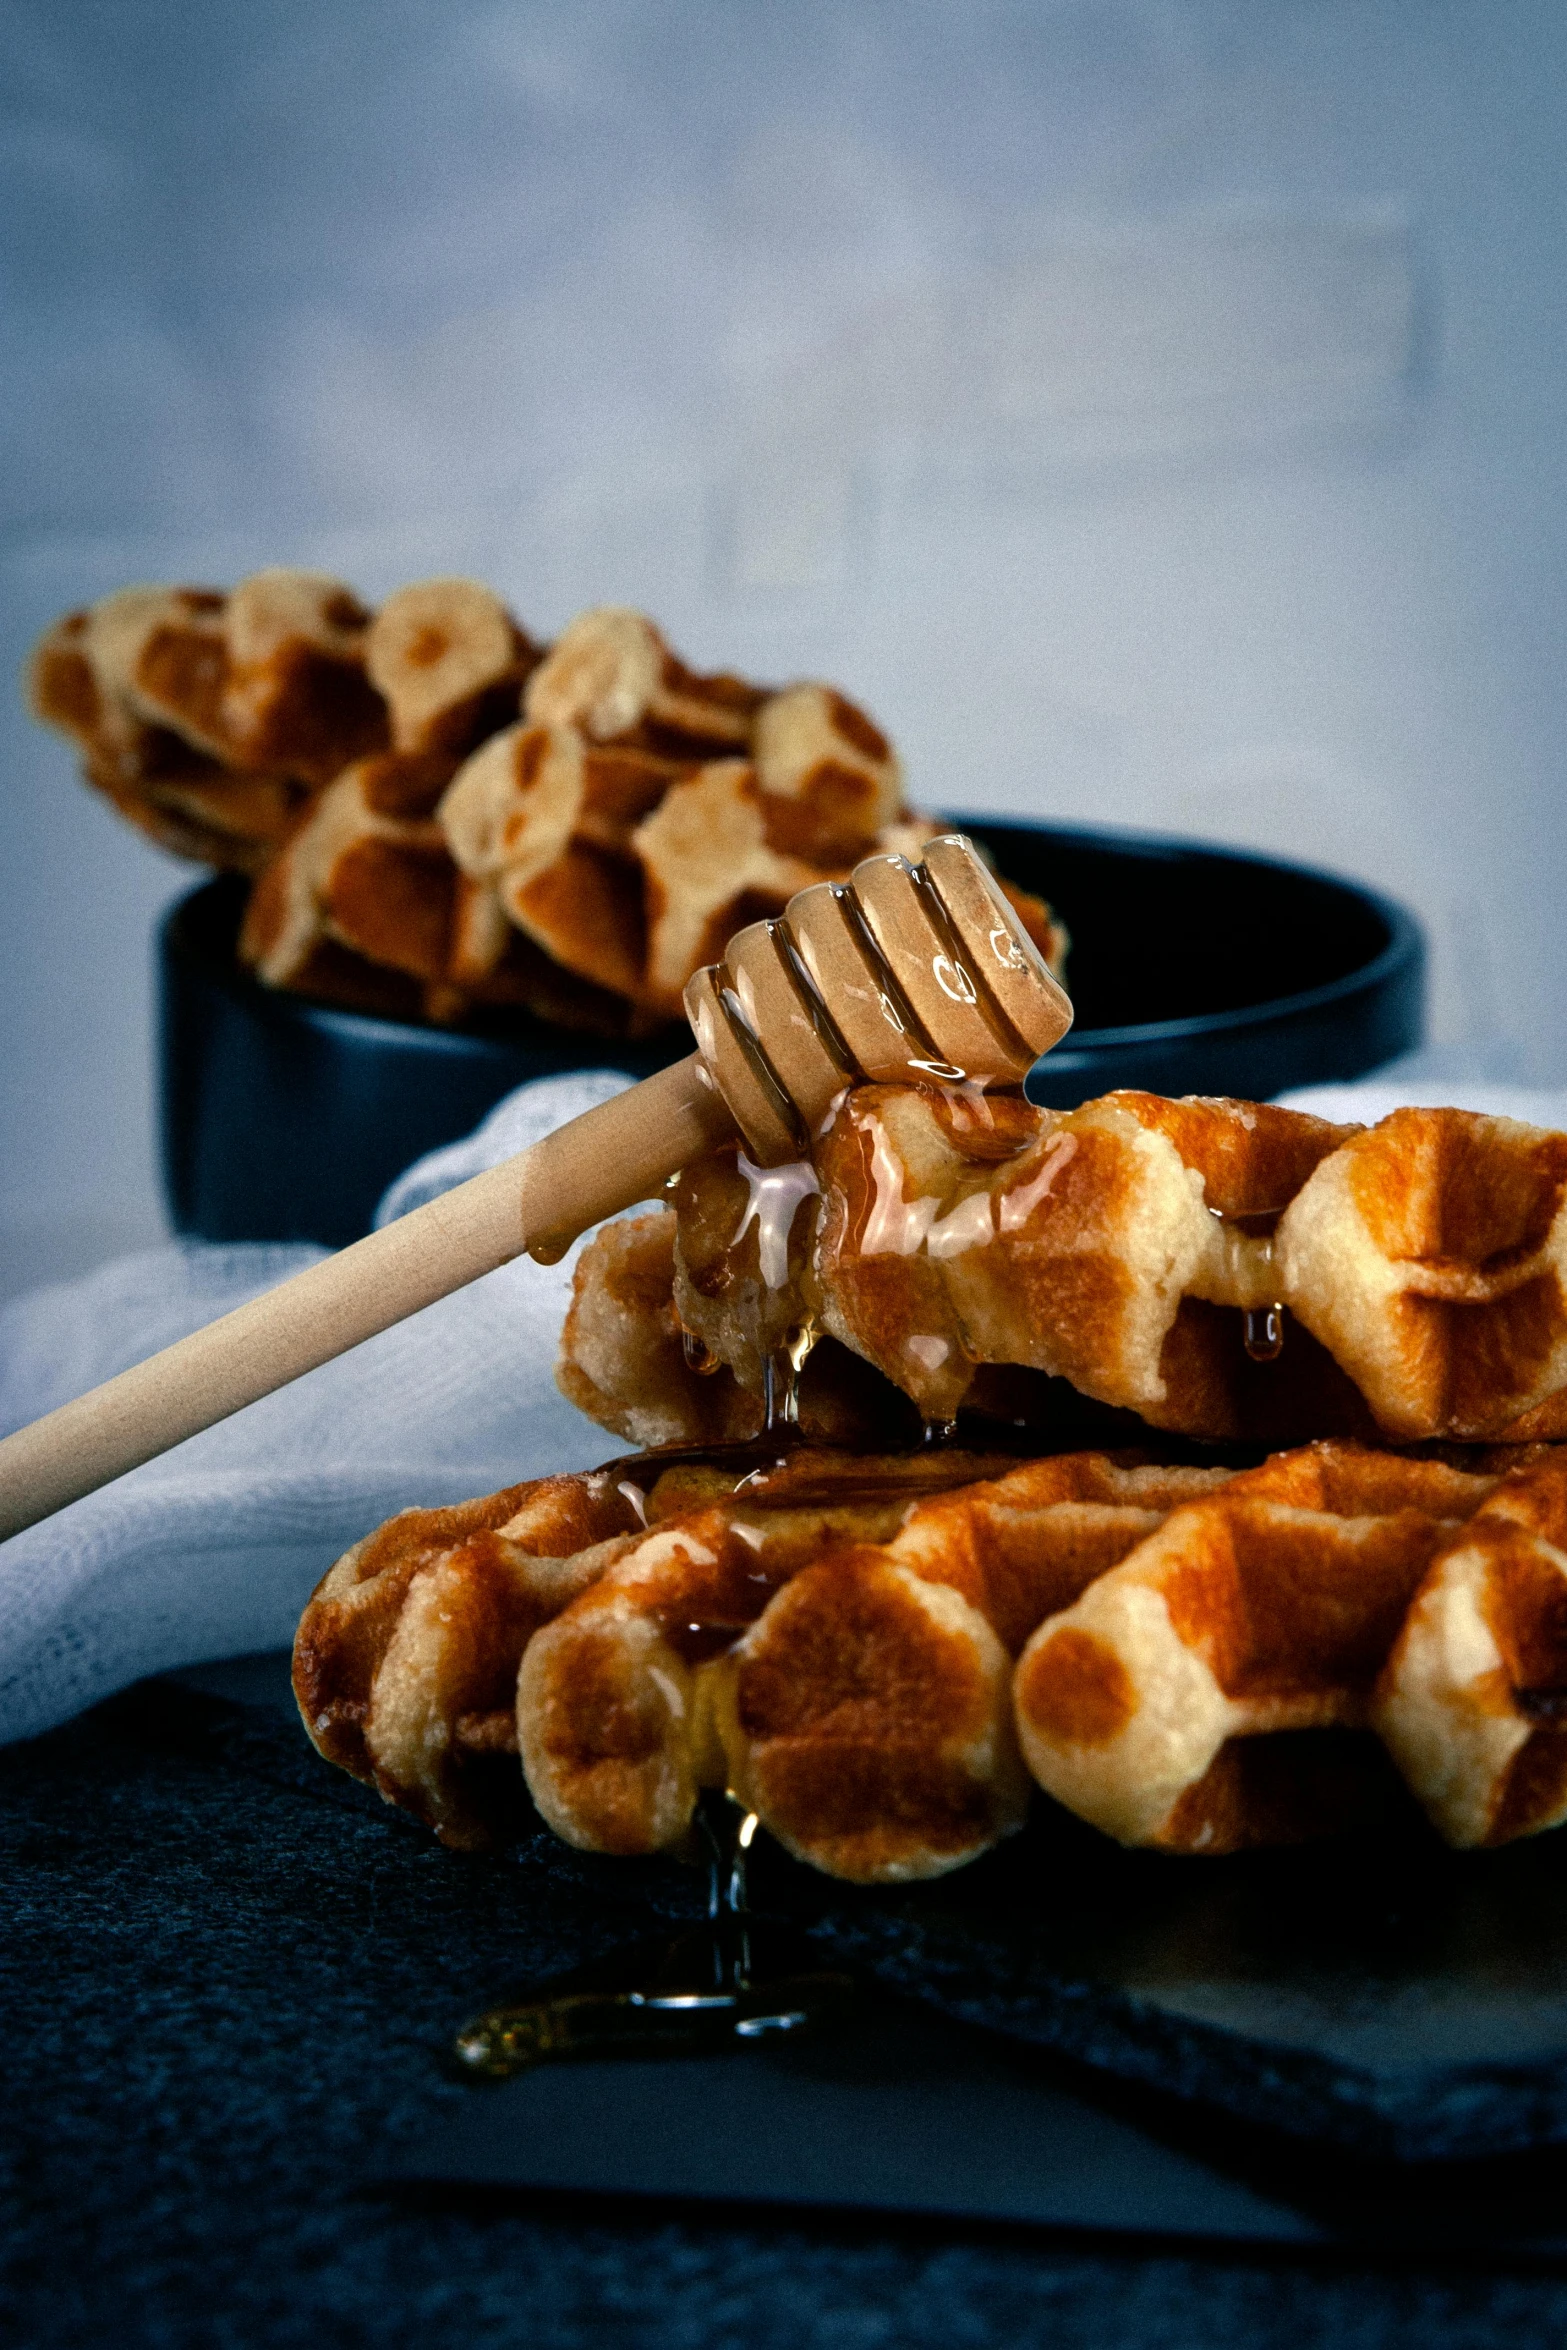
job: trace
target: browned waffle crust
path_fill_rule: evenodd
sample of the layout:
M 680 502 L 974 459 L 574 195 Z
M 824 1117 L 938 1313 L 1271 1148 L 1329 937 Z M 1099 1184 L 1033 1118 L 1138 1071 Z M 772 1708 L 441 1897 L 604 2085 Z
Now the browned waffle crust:
M 935 829 L 905 807 L 898 757 L 869 716 L 832 687 L 807 683 L 779 691 L 686 667 L 647 617 L 621 608 L 585 612 L 545 652 L 487 587 L 468 579 L 430 579 L 399 589 L 372 615 L 339 580 L 274 569 L 232 589 L 128 588 L 62 620 L 36 646 L 28 678 L 34 712 L 77 743 L 86 777 L 129 821 L 173 853 L 257 877 L 240 951 L 265 983 L 390 1014 L 448 1020 L 510 1006 L 576 1029 L 617 1036 L 679 1017 L 683 985 L 745 922 L 778 911 L 798 887 L 839 876 L 875 847 L 917 850 Z M 1012 893 L 1024 920 L 1059 968 L 1066 935 L 1039 900 Z
M 1068 1113 L 1036 1109 L 1016 1096 L 965 1097 L 932 1089 L 865 1085 L 844 1096 L 806 1165 L 762 1177 L 733 1146 L 689 1166 L 678 1187 L 670 1295 L 681 1328 L 748 1393 L 760 1395 L 769 1358 L 815 1334 L 848 1350 L 931 1421 L 986 1404 L 1004 1368 L 1187 1437 L 1274 1445 L 1333 1435 L 1400 1441 L 1519 1442 L 1567 1435 L 1567 1135 L 1451 1109 L 1401 1109 L 1372 1129 L 1342 1127 L 1270 1105 L 1116 1092 Z M 606 1425 L 629 1426 L 635 1377 L 628 1352 L 624 1406 L 606 1358 L 597 1377 Z M 576 1326 L 585 1328 L 599 1261 L 589 1257 L 582 1272 Z
M 452 1511 L 403 1513 L 337 1564 L 304 1614 L 295 1654 L 300 1709 L 320 1750 L 461 1845 L 485 1842 L 497 1823 L 496 1772 L 515 1753 L 545 1819 L 570 1841 L 604 1852 L 643 1853 L 680 1846 L 702 1787 L 728 1786 L 794 1854 L 833 1874 L 865 1882 L 927 1876 L 961 1865 L 1021 1823 L 1031 1781 L 1122 1841 L 1202 1854 L 1317 1835 L 1417 1802 L 1453 1844 L 1499 1843 L 1558 1823 L 1567 1803 L 1567 1460 L 1547 1445 L 1475 1452 L 1464 1465 L 1326 1442 L 1274 1456 L 1253 1472 L 1166 1465 L 1134 1454 L 1072 1453 L 1015 1465 L 945 1450 L 879 1456 L 806 1447 L 759 1471 L 650 1456 L 586 1476 L 546 1479 Z

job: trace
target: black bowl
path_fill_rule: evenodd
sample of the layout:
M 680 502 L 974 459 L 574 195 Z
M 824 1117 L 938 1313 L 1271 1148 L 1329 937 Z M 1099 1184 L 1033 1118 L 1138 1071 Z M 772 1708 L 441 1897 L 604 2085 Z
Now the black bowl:
M 1332 875 L 1239 852 L 1150 836 L 956 817 L 953 821 L 986 845 L 1007 877 L 1049 899 L 1073 933 L 1068 975 L 1078 1020 L 1066 1042 L 1034 1068 L 1028 1091 L 1036 1101 L 1063 1108 L 1118 1086 L 1264 1098 L 1297 1085 L 1356 1076 L 1419 1044 L 1422 1032 L 1424 948 L 1416 922 L 1394 902 Z M 260 986 L 234 959 L 245 885 L 227 877 L 205 883 L 173 907 L 160 929 L 162 1137 L 168 1207 L 176 1232 L 215 1240 L 307 1238 L 341 1246 L 366 1231 L 380 1193 L 413 1158 L 470 1130 L 505 1092 L 532 1078 L 588 1067 L 645 1075 L 691 1049 L 687 1031 L 674 1026 L 633 1044 L 604 1042 L 519 1017 L 493 1033 L 443 1030 L 330 1008 Z

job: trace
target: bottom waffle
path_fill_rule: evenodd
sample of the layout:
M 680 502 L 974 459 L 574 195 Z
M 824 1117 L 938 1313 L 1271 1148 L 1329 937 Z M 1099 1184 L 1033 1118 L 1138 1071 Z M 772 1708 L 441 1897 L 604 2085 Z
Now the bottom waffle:
M 964 1864 L 1021 1824 L 1034 1785 L 1123 1843 L 1206 1855 L 1311 1837 L 1415 1807 L 1455 1846 L 1504 1843 L 1567 1818 L 1567 1459 L 1558 1447 L 1496 1448 L 1464 1463 L 1324 1442 L 1273 1456 L 1253 1470 L 1164 1465 L 1139 1453 L 1076 1452 L 1020 1463 L 948 1449 L 879 1455 L 816 1447 L 641 1456 L 590 1474 L 543 1479 L 455 1509 L 403 1512 L 338 1561 L 306 1609 L 295 1646 L 295 1692 L 316 1747 L 460 1847 L 482 1846 L 501 1831 L 522 1790 L 563 1839 L 593 1851 L 640 1855 L 682 1846 L 702 1788 L 727 1786 L 797 1858 L 860 1883 L 928 1877 Z

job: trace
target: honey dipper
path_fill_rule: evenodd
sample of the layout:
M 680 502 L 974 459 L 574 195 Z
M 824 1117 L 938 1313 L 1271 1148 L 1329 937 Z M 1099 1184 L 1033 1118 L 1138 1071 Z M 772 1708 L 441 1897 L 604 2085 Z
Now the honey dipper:
M 698 1052 L 573 1121 L 535 1145 L 300 1274 L 0 1442 L 0 1539 L 24 1528 L 523 1253 L 553 1263 L 587 1227 L 656 1193 L 689 1160 L 736 1133 L 760 1167 L 800 1160 L 844 1088 L 859 1081 L 1014 1087 L 1071 1026 L 1072 1006 L 968 841 L 952 834 L 928 842 L 919 866 L 893 854 L 860 862 L 848 883 L 817 883 L 791 898 L 782 917 L 753 924 L 730 940 L 722 963 L 696 973 L 684 993 Z

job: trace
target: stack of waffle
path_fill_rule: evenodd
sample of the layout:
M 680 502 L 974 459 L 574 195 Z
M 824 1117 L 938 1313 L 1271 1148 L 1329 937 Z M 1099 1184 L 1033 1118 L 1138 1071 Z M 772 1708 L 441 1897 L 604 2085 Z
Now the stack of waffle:
M 897 756 L 869 717 L 830 686 L 804 684 L 777 691 L 684 667 L 651 621 L 629 609 L 587 611 L 545 652 L 485 586 L 456 578 L 401 588 L 373 616 L 342 583 L 317 574 L 273 569 L 232 590 L 129 588 L 59 622 L 36 648 L 29 678 L 34 711 L 78 743 L 86 776 L 138 828 L 174 852 L 255 879 L 240 951 L 265 983 L 364 1008 L 447 1021 L 508 1005 L 598 1034 L 634 1033 L 679 1016 L 685 980 L 720 955 L 730 934 L 812 881 L 839 877 L 875 847 L 917 850 L 934 829 L 906 808 Z M 1008 892 L 1058 970 L 1066 936 L 1039 900 Z
M 404 1513 L 338 1562 L 307 1609 L 296 1645 L 296 1692 L 317 1747 L 461 1846 L 486 1842 L 521 1789 L 571 1843 L 616 1854 L 678 1849 L 703 1787 L 728 1787 L 799 1857 L 846 1879 L 896 1882 L 961 1866 L 1019 1824 L 1035 1787 L 1124 1843 L 1206 1855 L 1422 1816 L 1456 1847 L 1501 1843 L 1567 1819 L 1567 1449 L 1547 1440 L 1567 1433 L 1567 1136 L 1451 1111 L 1402 1111 L 1369 1131 L 1246 1103 L 1115 1095 L 1068 1114 L 911 1088 L 863 1087 L 841 1102 L 809 1165 L 761 1173 L 730 1147 L 688 1168 L 669 1211 L 611 1225 L 584 1254 L 562 1346 L 561 1387 L 606 1425 L 656 1450 L 587 1476 L 549 1479 L 453 1510 Z M 946 1441 L 892 1447 L 924 1418 Z

